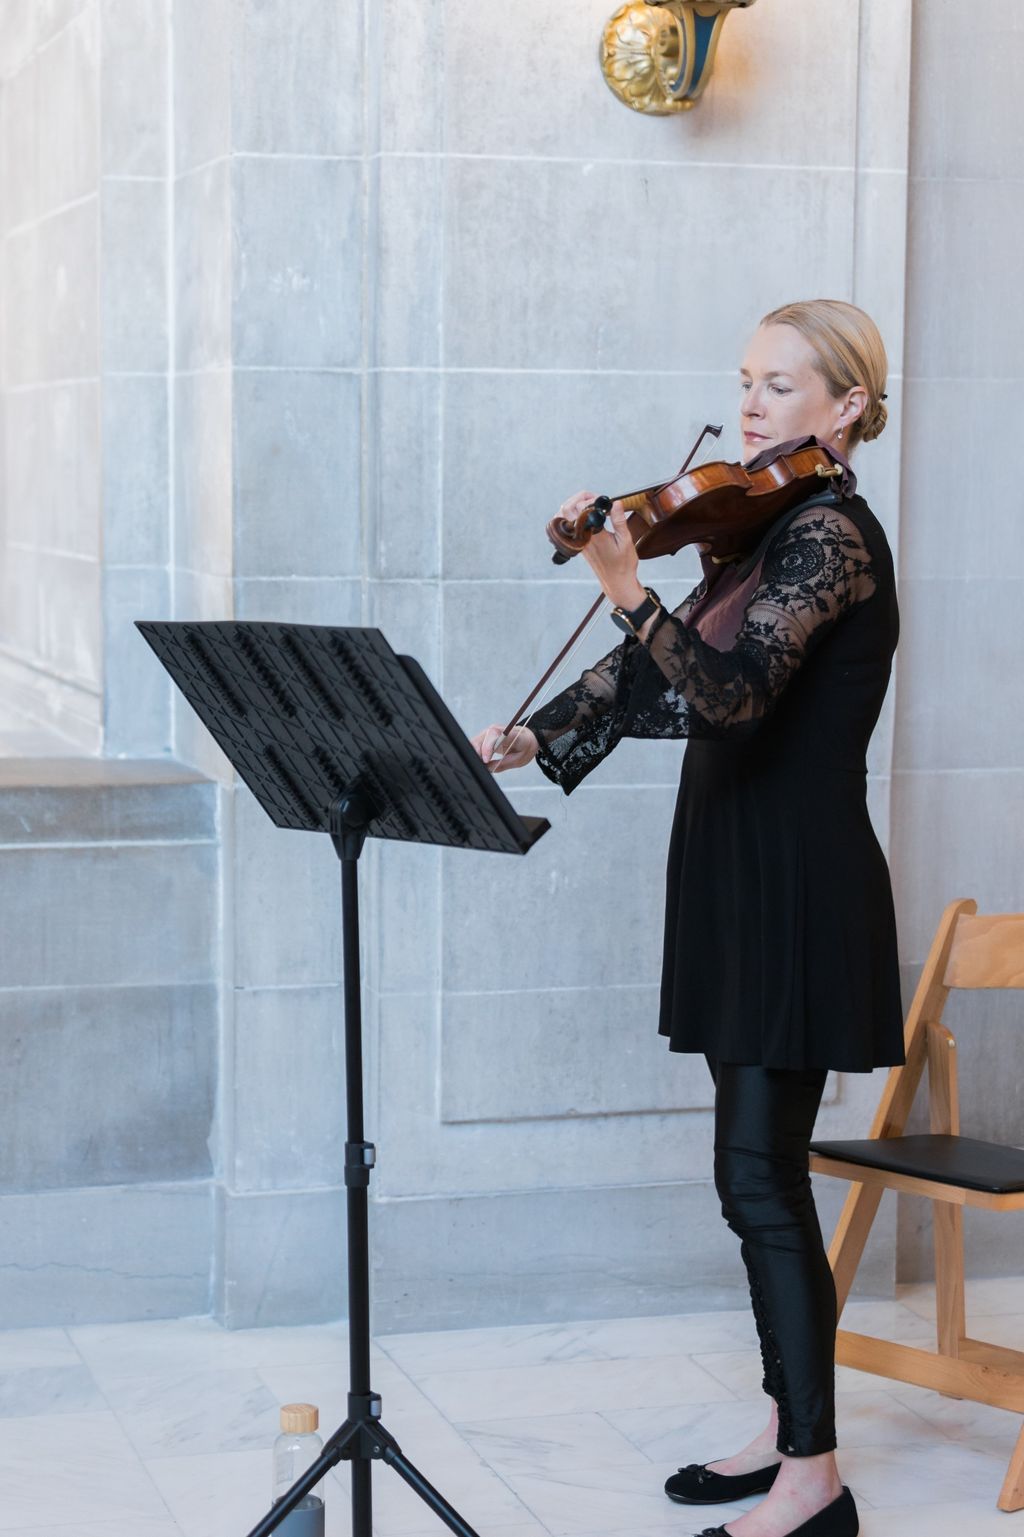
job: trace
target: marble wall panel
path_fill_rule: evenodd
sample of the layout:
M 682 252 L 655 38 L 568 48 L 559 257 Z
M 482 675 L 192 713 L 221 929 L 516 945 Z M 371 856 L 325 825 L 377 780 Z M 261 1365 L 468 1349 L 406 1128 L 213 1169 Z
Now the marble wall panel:
M 24 1327 L 57 1322 L 66 1325 L 144 1318 L 195 1316 L 210 1311 L 210 1260 L 213 1238 L 211 1189 L 205 1180 L 175 1184 L 126 1186 L 0 1196 L 0 1276 L 3 1282 L 5 1327 Z
M 0 36 L 0 79 L 12 75 L 22 67 L 35 46 L 34 27 L 34 8 L 30 6 L 30 0 L 10 0 L 6 9 L 5 26 Z
M 0 51 L 0 75 L 16 70 L 33 51 L 42 48 L 78 16 L 94 4 L 94 0 L 11 0 L 5 9 L 5 26 L 3 34 L 3 47 Z
M 908 183 L 905 175 L 888 171 L 871 171 L 857 173 L 854 278 L 850 297 L 875 319 L 886 347 L 889 366 L 887 389 L 889 419 L 883 436 L 858 451 L 857 459 L 872 467 L 864 472 L 878 493 L 878 500 L 891 511 L 884 526 L 894 544 L 898 541 L 901 425 L 901 394 L 903 381 L 906 289 L 904 279 L 908 210 Z
M 98 263 L 98 198 L 90 198 L 43 221 L 37 228 L 35 285 L 32 300 L 38 341 L 37 370 L 28 377 L 22 371 L 12 382 L 37 382 L 41 380 L 68 380 L 94 376 L 98 371 L 99 346 Z
M 3 542 L 34 546 L 38 543 L 38 512 L 35 493 L 38 478 L 45 464 L 40 452 L 43 409 L 42 392 L 37 390 L 9 391 L 4 397 L 2 418 L 3 446 L 2 466 L 3 482 Z
M 237 366 L 353 367 L 361 360 L 362 288 L 360 265 L 362 174 L 358 161 L 286 157 L 236 159 L 232 171 L 232 222 L 235 235 L 235 264 L 233 277 L 234 359 Z
M 323 835 L 276 828 L 248 790 L 241 786 L 233 793 L 231 809 L 234 871 L 234 980 L 237 987 L 307 986 L 335 982 L 341 975 L 340 907 L 338 862 L 328 839 Z
M 364 974 L 367 984 L 382 992 L 433 993 L 440 981 L 441 905 L 442 852 L 433 846 L 388 842 L 373 846 L 364 857 L 363 889 L 367 902 Z
M 574 794 L 567 818 L 560 811 L 561 792 L 553 788 L 517 790 L 512 800 L 523 814 L 547 816 L 554 826 L 524 859 L 515 860 L 466 850 L 446 851 L 444 883 L 444 987 L 453 991 L 509 990 L 528 982 L 534 988 L 641 984 L 658 979 L 662 943 L 663 865 L 676 793 L 674 787 L 645 790 L 641 807 L 630 790 L 600 787 Z M 595 885 L 611 871 L 629 871 L 630 901 L 618 905 L 608 927 L 600 921 L 581 922 L 581 913 L 599 914 Z M 515 944 L 498 943 L 505 930 L 503 915 L 510 910 L 517 914 Z M 524 956 L 530 960 L 524 976 Z
M 54 210 L 94 192 L 99 174 L 100 111 L 99 104 L 99 17 L 97 0 L 93 0 L 36 55 L 38 124 L 38 166 L 40 211 Z
M 38 583 L 35 596 L 38 608 L 38 660 L 47 665 L 47 669 L 72 680 L 98 687 L 102 674 L 102 613 L 100 600 L 102 571 L 97 561 L 47 552 L 39 554 L 36 567 Z
M 681 1082 L 667 1072 L 663 1052 L 652 1049 L 657 1029 L 658 985 L 532 990 L 528 973 L 518 991 L 445 994 L 442 1005 L 441 1117 L 444 1122 L 504 1121 L 708 1108 L 713 1105 L 714 1087 L 706 1070 Z
M 857 91 L 857 165 L 866 169 L 895 171 L 905 180 L 908 161 L 909 118 L 908 87 L 912 65 L 912 33 L 916 25 L 913 0 L 860 0 L 857 20 L 859 48 Z M 875 274 L 884 277 L 884 267 Z
M 981 912 L 1020 911 L 1024 905 L 1018 855 L 1024 833 L 1024 777 L 1019 769 L 970 771 L 898 773 L 893 776 L 892 867 L 902 959 L 908 963 L 924 961 L 942 911 L 948 902 L 961 897 L 975 897 Z
M 9 543 L 52 552 L 74 553 L 96 558 L 99 552 L 98 485 L 94 456 L 96 447 L 95 408 L 98 391 L 94 382 L 72 385 L 53 385 L 8 392 L 4 402 L 5 539 Z
M 594 1005 L 592 1049 L 604 1078 L 607 1113 L 468 1121 L 441 1121 L 445 1091 L 441 1045 L 450 1006 L 458 1013 L 462 998 L 448 994 L 392 994 L 380 997 L 376 1014 L 379 1032 L 377 1106 L 371 1114 L 373 1134 L 381 1144 L 378 1191 L 382 1198 L 429 1196 L 442 1192 L 502 1192 L 600 1184 L 627 1185 L 690 1180 L 711 1170 L 711 1115 L 699 1110 L 616 1114 L 612 1105 L 617 1086 L 621 1087 L 622 1020 L 609 1021 L 594 989 L 573 991 L 582 1019 Z M 698 1104 L 708 1093 L 709 1078 L 703 1057 L 671 1054 L 656 1033 L 656 1021 L 648 1019 L 641 1035 L 629 1034 L 637 1056 L 659 1064 L 671 1098 L 680 1106 Z M 538 995 L 522 993 L 521 1028 L 528 1032 Z M 470 1004 L 486 1017 L 495 995 L 476 995 Z M 521 1105 L 531 1085 L 521 1082 L 507 1087 Z
M 0 649 L 0 687 L 13 728 L 13 747 L 32 752 L 51 752 L 56 748 L 94 754 L 102 750 L 101 692 L 97 685 L 68 679 L 42 669 L 34 661 L 20 656 L 15 648 Z M 38 558 L 33 557 L 33 566 L 39 566 Z
M 167 563 L 170 543 L 168 433 L 168 380 L 161 375 L 149 378 L 108 376 L 104 379 L 102 398 L 103 549 L 106 560 L 113 565 L 157 565 Z M 194 385 L 192 379 L 180 382 L 183 392 Z
M 439 151 L 443 142 L 444 44 L 444 0 L 422 0 L 411 10 L 403 0 L 382 0 L 367 11 L 369 73 L 368 152 Z
M 37 98 L 37 71 L 35 59 L 30 59 L 0 84 L 0 175 L 2 179 L 3 197 L 0 203 L 0 227 L 4 232 L 34 219 L 39 213 L 38 141 L 40 132 Z
M 955 0 L 934 0 L 914 7 L 913 74 L 922 87 L 911 93 L 914 174 L 924 177 L 1002 179 L 1019 177 L 1018 133 L 1018 83 L 1024 59 L 1024 36 L 1019 8 L 1010 0 L 990 0 L 966 16 Z M 957 50 L 955 74 L 950 75 L 950 41 L 968 35 L 971 45 Z
M 605 367 L 651 370 L 685 365 L 703 371 L 732 365 L 749 330 L 749 320 L 791 297 L 792 273 L 799 270 L 805 291 L 848 293 L 852 282 L 853 212 L 851 172 L 796 169 L 765 171 L 741 167 L 547 163 L 453 158 L 447 169 L 445 221 L 445 362 L 455 366 L 528 368 Z M 686 252 L 679 281 L 653 280 L 647 245 L 630 238 L 617 247 L 615 263 L 609 262 L 605 242 L 589 235 L 592 224 L 632 231 L 659 209 L 662 249 Z M 722 215 L 716 242 L 695 244 L 689 238 L 692 201 L 711 200 Z M 771 225 L 776 237 L 751 267 L 748 246 L 755 233 Z M 744 295 L 744 309 L 737 311 L 736 294 Z M 521 295 L 521 303 L 509 304 L 511 292 Z
M 0 1036 L 10 1072 L 5 1078 L 3 1117 L 8 1131 L 0 1161 L 0 1190 L 39 1190 L 207 1177 L 211 1172 L 209 1142 L 216 1082 L 217 996 L 214 985 L 184 987 L 31 988 L 22 992 L 0 991 Z
M 680 467 L 706 421 L 725 425 L 721 439 L 707 439 L 699 457 L 732 459 L 739 456 L 738 415 L 738 351 L 735 368 L 707 374 L 670 374 L 657 378 L 630 372 L 455 372 L 445 380 L 443 534 L 444 576 L 451 578 L 517 577 L 549 580 L 556 575 L 544 529 L 563 501 L 581 488 L 617 493 L 669 478 Z M 689 590 L 702 575 L 692 548 L 670 562 L 673 578 Z M 592 587 L 595 579 L 581 560 L 556 571 L 561 579 Z
M 1016 296 L 1017 274 L 1015 256 L 1024 235 L 1024 200 L 1014 197 L 998 197 L 998 238 L 993 238 L 993 187 L 989 181 L 914 178 L 908 232 L 908 268 L 912 275 L 907 294 L 906 372 L 911 378 L 1002 379 L 1019 377 L 1024 335 L 1024 318 Z M 985 302 L 950 302 L 951 295 L 985 295 Z
M 234 13 L 232 141 L 235 151 L 319 155 L 358 155 L 362 147 L 362 121 L 359 82 L 363 60 L 363 7 L 322 0 L 241 0 Z
M 174 555 L 176 563 L 188 569 L 225 578 L 232 569 L 232 373 L 226 368 L 176 376 L 173 382 L 175 422 L 174 441 Z M 186 605 L 178 609 L 183 617 L 193 617 L 197 612 Z M 223 617 L 212 612 L 203 617 Z
M 359 580 L 334 578 L 240 578 L 235 583 L 235 614 L 236 618 L 314 625 L 357 625 L 361 622 L 362 589 Z
M 369 585 L 367 618 L 369 622 L 381 629 L 389 643 L 396 652 L 410 655 L 419 662 L 436 688 L 444 692 L 444 661 L 441 644 L 442 636 L 442 585 L 432 581 L 397 580 L 393 581 L 374 581 Z
M 231 286 L 230 175 L 228 162 L 220 160 L 180 176 L 175 185 L 174 201 L 175 362 L 179 372 L 227 365 L 231 355 Z
M 170 30 L 170 0 L 101 0 L 101 89 L 103 106 L 101 128 L 102 163 L 105 174 L 164 176 L 168 161 L 168 78 Z
M 204 982 L 212 979 L 214 963 L 211 935 L 215 934 L 217 851 L 214 844 L 196 842 L 155 846 L 27 849 L 16 847 L 0 851 L 0 876 L 7 891 L 19 891 L 20 901 L 8 910 L 4 950 L 0 960 L 0 987 L 32 987 L 44 976 L 50 986 Z M 125 913 L 132 913 L 131 925 L 125 923 Z M 168 923 L 168 913 L 176 914 L 176 922 Z
M 229 1188 L 235 1192 L 337 1186 L 343 1182 L 345 1130 L 344 1024 L 341 989 L 335 986 L 235 990 L 233 1001 L 233 1071 L 226 1091 L 231 1094 L 234 1131 L 229 1167 L 225 1172 Z
M 168 363 L 167 268 L 167 193 L 163 181 L 105 178 L 101 195 L 101 238 L 103 245 L 101 328 L 104 368 L 111 371 L 166 372 Z
M 907 382 L 904 392 L 905 435 L 911 472 L 907 484 L 907 512 L 901 537 L 903 569 L 909 577 L 964 582 L 980 578 L 1024 579 L 1024 495 L 1014 476 L 1008 476 L 1003 454 L 978 454 L 977 443 L 988 439 L 996 443 L 1011 443 L 1017 430 L 1019 384 L 1013 379 L 990 381 L 974 379 L 966 389 L 963 380 L 917 379 Z M 942 454 L 933 452 L 935 442 L 943 441 Z
M 441 552 L 439 538 L 443 418 L 442 397 L 454 381 L 432 372 L 374 372 L 367 379 L 368 518 L 367 547 L 369 570 L 381 578 L 421 580 L 435 578 L 440 574 Z
M 270 370 L 237 373 L 233 385 L 233 421 L 234 569 L 239 576 L 315 576 L 348 577 L 361 575 L 361 516 L 360 390 L 356 374 Z
M 174 164 L 178 176 L 230 153 L 231 146 L 231 61 L 233 0 L 174 0 L 172 12 L 173 108 Z
M 175 567 L 173 590 L 175 617 L 181 619 L 220 620 L 234 618 L 234 593 L 231 578 L 217 574 L 207 575 L 193 570 Z M 194 766 L 217 782 L 231 783 L 233 771 L 208 731 L 188 705 L 172 689 L 171 698 L 173 743 L 176 757 Z
M 566 10 L 554 27 L 546 0 L 522 0 L 515 6 L 496 6 L 484 14 L 473 0 L 450 0 L 445 9 L 446 146 L 455 153 L 559 157 L 731 163 L 849 165 L 853 164 L 859 7 L 855 0 L 836 0 L 825 6 L 806 0 L 788 6 L 785 26 L 761 7 L 729 19 L 723 31 L 713 78 L 697 110 L 667 120 L 636 114 L 618 102 L 603 81 L 597 56 L 604 25 L 614 9 L 601 0 L 587 0 Z M 807 76 L 824 56 L 831 61 L 829 92 L 806 89 Z M 786 112 L 778 112 L 780 90 L 785 95 Z
M 223 1194 L 218 1203 L 218 1253 L 214 1277 L 214 1313 L 227 1327 L 242 1328 L 281 1323 L 291 1325 L 336 1319 L 347 1306 L 344 1191 L 340 1190 L 235 1195 Z
M 34 467 L 34 484 L 29 499 L 34 513 L 35 541 L 39 547 L 98 561 L 102 552 L 100 453 L 100 382 L 90 380 L 73 384 L 57 385 L 35 391 L 38 416 L 38 443 L 43 447 Z
M 38 274 L 39 226 L 31 225 L 6 237 L 3 243 L 3 272 L 4 288 L 3 325 L 0 334 L 3 350 L 3 376 L 8 396 L 12 389 L 39 380 L 40 374 L 41 338 L 35 321 Z
M 105 747 L 108 752 L 161 754 L 170 750 L 171 731 L 170 692 L 172 684 L 162 668 L 154 667 L 154 655 L 135 627 L 135 620 L 171 618 L 170 575 L 165 566 L 116 568 L 108 566 L 104 571 L 102 603 L 104 630 L 103 642 Z
M 371 243 L 370 270 L 372 291 L 368 303 L 369 351 L 379 367 L 434 368 L 442 362 L 441 343 L 443 221 L 442 202 L 444 167 L 439 157 L 384 157 L 374 161 L 370 172 L 371 228 L 376 231 Z
M 903 633 L 900 646 L 901 716 L 895 761 L 899 769 L 930 771 L 945 769 L 1009 769 L 1020 764 L 1024 751 L 1024 723 L 1009 703 L 1021 662 L 1019 618 L 1022 584 L 1019 579 L 980 578 L 967 582 L 953 578 L 920 579 L 908 574 L 901 582 Z
M 0 631 L 6 644 L 23 655 L 36 655 L 39 634 L 38 577 L 40 558 L 34 549 L 7 546 L 0 569 Z

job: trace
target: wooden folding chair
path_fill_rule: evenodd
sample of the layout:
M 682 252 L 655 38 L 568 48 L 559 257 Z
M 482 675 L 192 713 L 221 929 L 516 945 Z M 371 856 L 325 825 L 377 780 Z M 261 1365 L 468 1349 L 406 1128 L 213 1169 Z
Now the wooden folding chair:
M 867 1141 L 812 1142 L 811 1171 L 853 1181 L 829 1250 L 841 1314 L 885 1188 L 926 1196 L 933 1203 L 937 1314 L 937 1352 L 920 1349 L 841 1329 L 837 1334 L 837 1363 L 1024 1414 L 1024 1353 L 969 1338 L 966 1334 L 963 1241 L 963 1206 L 1000 1211 L 1024 1210 L 1024 1150 L 960 1136 L 955 1040 L 941 1018 L 952 988 L 1024 988 L 1024 913 L 978 915 L 974 900 L 958 900 L 945 908 L 906 1021 L 904 1066 L 891 1069 Z M 1022 1428 L 997 1503 L 1005 1512 L 1024 1508 L 1024 1432 Z M 926 1064 L 927 1068 L 931 1134 L 906 1137 L 904 1128 Z

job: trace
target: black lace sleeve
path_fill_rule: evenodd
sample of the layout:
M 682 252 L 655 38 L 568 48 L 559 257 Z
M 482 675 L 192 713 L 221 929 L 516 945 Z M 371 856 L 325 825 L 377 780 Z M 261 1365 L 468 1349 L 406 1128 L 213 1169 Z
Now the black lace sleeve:
M 816 506 L 797 516 L 766 549 L 759 584 L 752 595 L 732 649 L 721 652 L 704 643 L 697 632 L 682 622 L 704 587 L 696 588 L 679 610 L 657 617 L 644 643 L 628 638 L 529 721 L 541 745 L 537 760 L 544 773 L 568 793 L 625 737 L 720 737 L 750 734 L 770 713 L 790 678 L 833 626 L 852 606 L 871 597 L 876 585 L 868 550 L 856 525 L 838 508 Z

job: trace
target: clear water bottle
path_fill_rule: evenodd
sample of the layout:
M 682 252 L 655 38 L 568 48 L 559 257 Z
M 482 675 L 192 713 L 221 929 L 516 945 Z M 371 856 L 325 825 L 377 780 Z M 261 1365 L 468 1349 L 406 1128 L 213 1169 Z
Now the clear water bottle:
M 273 1450 L 273 1500 L 275 1504 L 285 1495 L 298 1478 L 302 1476 L 323 1452 L 323 1441 L 318 1433 L 319 1411 L 315 1405 L 299 1403 L 282 1406 L 280 1413 L 281 1434 L 275 1440 Z M 324 1499 L 315 1492 L 309 1492 L 276 1529 L 280 1537 L 325 1537 Z

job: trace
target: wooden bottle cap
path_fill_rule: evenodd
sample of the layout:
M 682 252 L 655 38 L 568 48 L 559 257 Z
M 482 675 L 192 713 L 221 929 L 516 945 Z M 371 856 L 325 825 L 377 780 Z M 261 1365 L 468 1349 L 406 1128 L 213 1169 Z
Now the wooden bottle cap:
M 317 1406 L 306 1403 L 295 1403 L 282 1406 L 280 1410 L 280 1423 L 282 1432 L 294 1434 L 309 1434 L 317 1431 L 319 1422 L 319 1411 Z

